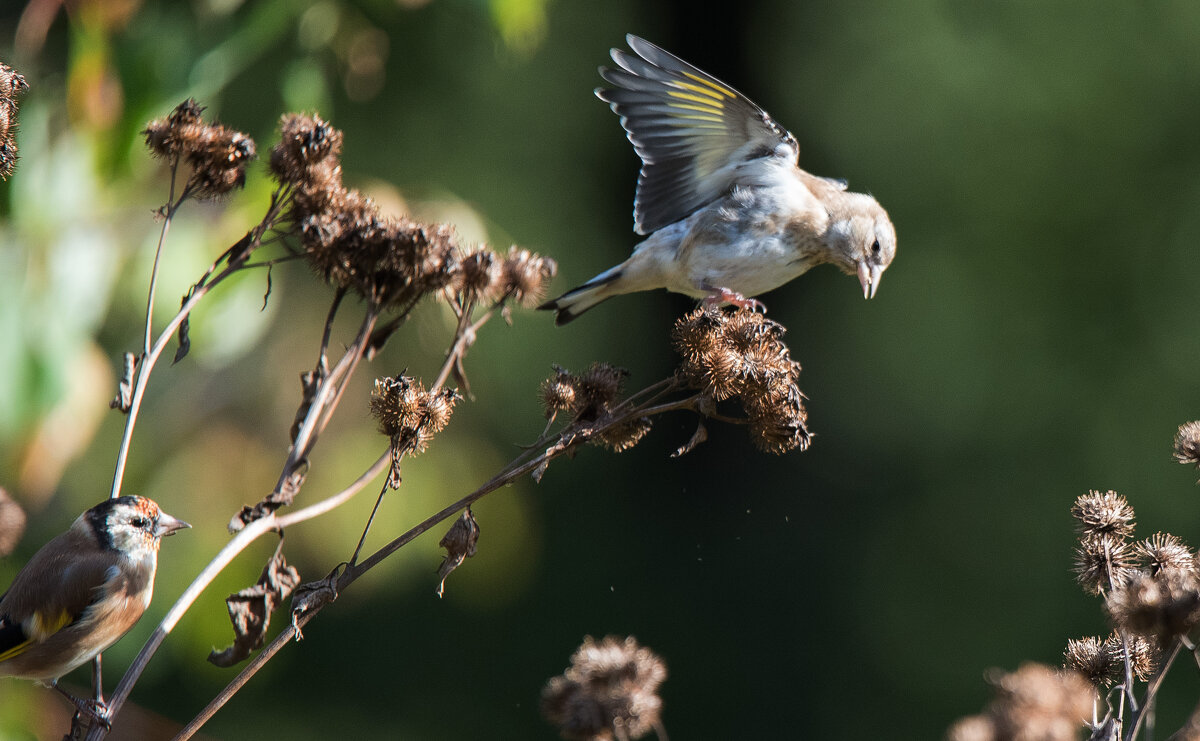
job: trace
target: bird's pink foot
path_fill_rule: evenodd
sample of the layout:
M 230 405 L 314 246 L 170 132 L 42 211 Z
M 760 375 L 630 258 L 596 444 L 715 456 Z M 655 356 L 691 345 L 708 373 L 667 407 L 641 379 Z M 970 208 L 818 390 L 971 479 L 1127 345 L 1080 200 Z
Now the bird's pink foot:
M 711 293 L 703 299 L 705 306 L 714 306 L 727 303 L 739 308 L 766 313 L 766 305 L 754 298 L 748 298 L 739 293 L 731 291 L 725 288 L 704 286 Z

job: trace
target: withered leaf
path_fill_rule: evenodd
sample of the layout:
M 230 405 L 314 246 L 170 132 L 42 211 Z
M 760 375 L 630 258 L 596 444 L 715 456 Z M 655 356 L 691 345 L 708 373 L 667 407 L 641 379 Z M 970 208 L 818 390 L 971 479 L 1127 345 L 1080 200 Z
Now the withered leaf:
M 683 456 L 689 453 L 699 445 L 707 440 L 707 430 L 703 423 L 699 422 L 696 430 L 691 439 L 686 443 L 678 448 L 670 457 L 674 458 Z
M 225 650 L 211 652 L 207 660 L 220 667 L 229 667 L 248 658 L 250 653 L 263 645 L 269 625 L 271 615 L 288 596 L 300 581 L 299 573 L 295 568 L 287 564 L 279 547 L 264 568 L 259 580 L 255 585 L 231 595 L 225 600 L 235 635 L 234 643 Z
M 184 316 L 178 328 L 178 336 L 179 346 L 176 351 L 172 364 L 180 362 L 187 355 L 190 350 L 190 339 L 189 335 L 190 327 L 190 314 Z M 185 305 L 192 296 L 195 290 L 194 286 L 188 293 L 184 295 L 181 301 L 181 307 Z
M 469 507 L 460 517 L 441 540 L 439 545 L 448 550 L 437 572 L 441 579 L 436 591 L 439 598 L 444 595 L 445 582 L 448 575 L 462 564 L 465 559 L 475 555 L 480 529 Z
M 137 363 L 137 356 L 129 352 L 123 354 L 124 368 L 117 395 L 110 403 L 110 408 L 117 409 L 123 413 L 127 413 L 131 407 L 134 376 Z

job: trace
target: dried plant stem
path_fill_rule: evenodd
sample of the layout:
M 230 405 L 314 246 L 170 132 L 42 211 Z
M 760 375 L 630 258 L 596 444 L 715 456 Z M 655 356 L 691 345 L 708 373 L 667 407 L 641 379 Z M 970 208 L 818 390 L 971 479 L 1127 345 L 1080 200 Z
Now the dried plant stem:
M 1142 707 L 1134 709 L 1130 725 L 1125 737 L 1127 741 L 1131 741 L 1137 738 L 1138 732 L 1153 708 L 1158 690 L 1167 672 L 1177 657 L 1183 645 L 1182 641 L 1175 640 L 1174 645 L 1168 657 L 1160 666 L 1147 686 Z
M 132 436 L 149 377 L 159 357 L 180 326 L 206 294 L 235 272 L 245 268 L 245 264 L 233 263 L 212 278 L 222 260 L 227 258 L 235 247 L 226 250 L 218 260 L 213 262 L 188 295 L 180 309 L 151 346 L 153 305 L 158 275 L 159 262 L 173 215 L 186 197 L 182 196 L 175 204 L 168 203 L 152 270 L 145 322 L 145 332 L 142 354 L 135 367 L 136 378 L 121 440 L 117 453 L 114 475 L 109 498 L 120 496 Z M 262 235 L 277 221 L 289 200 L 273 195 L 272 204 L 264 218 L 252 232 L 255 244 L 261 243 Z M 175 185 L 175 169 L 172 168 L 171 192 L 173 196 Z
M 544 435 L 491 479 L 474 491 L 432 515 L 380 548 L 360 563 L 349 562 L 336 577 L 335 589 L 338 594 L 398 550 L 439 524 L 456 515 L 483 497 L 536 470 L 549 461 L 565 453 L 574 446 L 571 441 L 583 432 L 576 425 L 572 425 L 555 435 Z M 304 612 L 293 616 L 293 623 L 279 633 L 273 641 L 256 655 L 227 686 L 175 737 L 176 741 L 190 738 L 260 670 L 286 644 L 323 609 L 324 604 L 315 604 Z M 654 406 L 625 405 L 621 413 L 613 416 L 590 432 L 595 434 L 639 416 L 646 416 L 675 410 L 696 409 L 702 395 L 697 394 L 678 401 Z M 650 386 L 630 398 L 650 395 L 652 401 L 677 385 L 672 377 Z M 390 450 L 377 461 L 373 469 L 380 472 L 391 460 Z M 275 518 L 276 526 L 281 527 L 306 509 L 288 516 Z M 453 363 L 455 354 L 453 350 L 445 363 Z
M 280 531 L 287 527 L 325 514 L 347 502 L 371 481 L 385 471 L 390 462 L 390 454 L 385 454 L 378 459 L 348 487 L 322 501 L 284 516 L 277 516 L 273 513 L 254 521 L 238 532 L 201 572 L 170 609 L 141 650 L 118 685 L 108 703 L 110 718 L 116 716 L 136 682 L 163 641 L 193 604 L 216 577 L 232 560 L 255 540 L 267 532 Z M 108 733 L 103 727 L 93 727 L 87 738 L 91 741 L 98 741 Z
M 151 372 L 162 352 L 173 337 L 178 328 L 203 297 L 235 269 L 227 268 L 210 283 L 196 286 L 181 308 L 164 329 L 148 352 L 137 363 L 135 383 L 121 441 L 118 450 L 115 471 L 110 496 L 114 498 L 120 495 L 131 440 L 141 404 Z
M 280 491 L 301 461 L 307 457 L 341 397 L 346 382 L 363 356 L 363 351 L 379 316 L 378 307 L 373 304 L 367 310 L 356 338 L 324 379 L 320 383 L 307 415 L 297 432 L 295 440 L 282 468 L 275 490 Z

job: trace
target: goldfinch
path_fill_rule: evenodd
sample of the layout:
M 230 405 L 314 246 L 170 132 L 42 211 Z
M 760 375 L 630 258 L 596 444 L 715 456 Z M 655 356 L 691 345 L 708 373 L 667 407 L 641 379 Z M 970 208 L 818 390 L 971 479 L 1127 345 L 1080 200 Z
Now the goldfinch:
M 124 496 L 104 501 L 81 514 L 67 531 L 47 542 L 20 571 L 0 600 L 0 675 L 34 680 L 56 687 L 59 678 L 96 657 L 123 636 L 135 624 L 151 603 L 160 539 L 190 525 L 163 512 L 153 500 L 137 496 Z M 82 709 L 88 704 L 59 689 Z
M 865 298 L 873 297 L 896 252 L 896 232 L 886 212 L 871 195 L 850 192 L 845 182 L 810 174 L 798 166 L 799 147 L 795 137 L 749 99 L 726 84 L 642 38 L 627 35 L 631 53 L 615 48 L 610 53 L 618 69 L 600 68 L 600 76 L 613 87 L 595 90 L 618 116 L 642 162 L 634 204 L 635 232 L 647 236 L 629 259 L 538 308 L 556 311 L 556 324 L 563 324 L 614 295 L 663 288 L 712 303 L 763 308 L 753 297 L 784 284 L 818 264 L 830 263 L 859 279 Z

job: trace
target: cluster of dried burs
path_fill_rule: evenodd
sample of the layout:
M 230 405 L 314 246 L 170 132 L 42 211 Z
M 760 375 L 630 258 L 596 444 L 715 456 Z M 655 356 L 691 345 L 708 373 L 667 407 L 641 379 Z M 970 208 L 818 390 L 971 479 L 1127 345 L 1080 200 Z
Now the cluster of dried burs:
M 1161 532 L 1139 540 L 1135 536 L 1135 513 L 1127 499 L 1113 491 L 1093 491 L 1077 498 L 1071 510 L 1078 529 L 1075 565 L 1077 580 L 1087 593 L 1101 597 L 1113 632 L 1106 636 L 1090 636 L 1068 641 L 1061 671 L 1030 663 L 1011 674 L 1000 674 L 992 680 L 997 695 L 985 714 L 962 719 L 948 732 L 948 741 L 1002 741 L 1022 739 L 1049 741 L 1075 741 L 1084 727 L 1095 741 L 1148 738 L 1153 729 L 1155 704 L 1166 673 L 1181 653 L 1188 653 L 1200 664 L 1196 633 L 1200 620 L 1200 559 L 1177 535 Z M 1200 467 L 1200 424 L 1200 420 L 1182 425 L 1174 438 L 1174 456 L 1179 463 Z M 1185 726 L 1169 737 L 1174 741 L 1200 741 L 1200 703 Z
M 638 391 L 626 392 L 627 371 L 598 361 L 579 374 L 557 367 L 539 389 L 548 424 L 539 438 L 491 480 L 365 558 L 359 556 L 385 492 L 400 486 L 402 460 L 425 451 L 464 398 L 472 398 L 464 361 L 480 330 L 495 315 L 511 321 L 511 305 L 536 306 L 557 269 L 554 261 L 515 246 L 503 252 L 459 243 L 453 227 L 384 214 L 368 196 L 342 183 L 343 134 L 316 115 L 288 114 L 281 119 L 279 141 L 269 152 L 269 171 L 277 184 L 263 219 L 220 255 L 184 296 L 180 310 L 160 332 L 152 310 L 159 266 L 171 220 L 187 201 L 220 198 L 243 186 L 258 148 L 248 135 L 203 118 L 203 108 L 191 99 L 144 129 L 146 146 L 170 168 L 170 195 L 159 213 L 164 223 L 152 272 L 142 351 L 125 353 L 125 372 L 112 406 L 127 416 L 111 495 L 119 496 L 127 453 L 148 377 L 165 347 L 176 340 L 176 362 L 189 354 L 189 319 L 201 300 L 234 272 L 264 270 L 269 298 L 272 269 L 285 262 L 301 260 L 334 290 L 313 368 L 301 374 L 300 402 L 290 430 L 291 444 L 276 485 L 257 504 L 245 507 L 230 520 L 234 539 L 168 613 L 181 615 L 233 554 L 264 533 L 277 532 L 281 540 L 258 582 L 226 599 L 235 634 L 231 646 L 208 657 L 219 666 L 248 665 L 178 736 L 188 739 L 269 659 L 356 579 L 413 538 L 460 514 L 441 542 L 447 552 L 440 571 L 439 596 L 449 574 L 477 551 L 481 530 L 469 505 L 526 474 L 540 481 L 551 461 L 591 443 L 620 453 L 645 438 L 655 415 L 682 410 L 696 415 L 696 433 L 673 454 L 684 455 L 707 439 L 704 418 L 745 425 L 755 446 L 774 454 L 807 447 L 811 439 L 798 378 L 800 369 L 783 341 L 784 327 L 752 311 L 699 308 L 678 320 L 670 337 L 682 360 L 675 373 Z M 429 381 L 402 374 L 377 378 L 368 405 L 388 443 L 377 462 L 344 491 L 295 512 L 279 512 L 294 503 L 313 463 L 311 454 L 359 361 L 372 359 L 424 299 L 444 305 L 453 315 L 455 327 L 439 374 Z M 542 698 L 543 715 L 568 739 L 637 739 L 652 733 L 665 740 L 658 688 L 667 675 L 664 662 L 630 638 L 588 639 L 578 648 L 566 673 L 549 681 Z M 339 507 L 383 471 L 388 473 L 354 554 L 318 581 L 304 583 L 283 555 L 282 528 Z M 20 75 L 0 65 L 0 176 L 8 176 L 15 161 L 15 94 L 26 87 Z M 115 718 L 134 683 L 171 628 L 159 626 L 109 699 L 108 713 Z M 339 357 L 332 357 L 334 318 L 357 296 L 361 317 L 358 332 Z M 291 624 L 266 645 L 271 614 L 291 597 Z M 102 738 L 109 729 L 76 715 L 72 737 Z
M 18 104 L 16 95 L 28 89 L 25 78 L 7 65 L 0 63 L 0 179 L 7 179 L 12 173 L 18 159 L 16 137 Z

